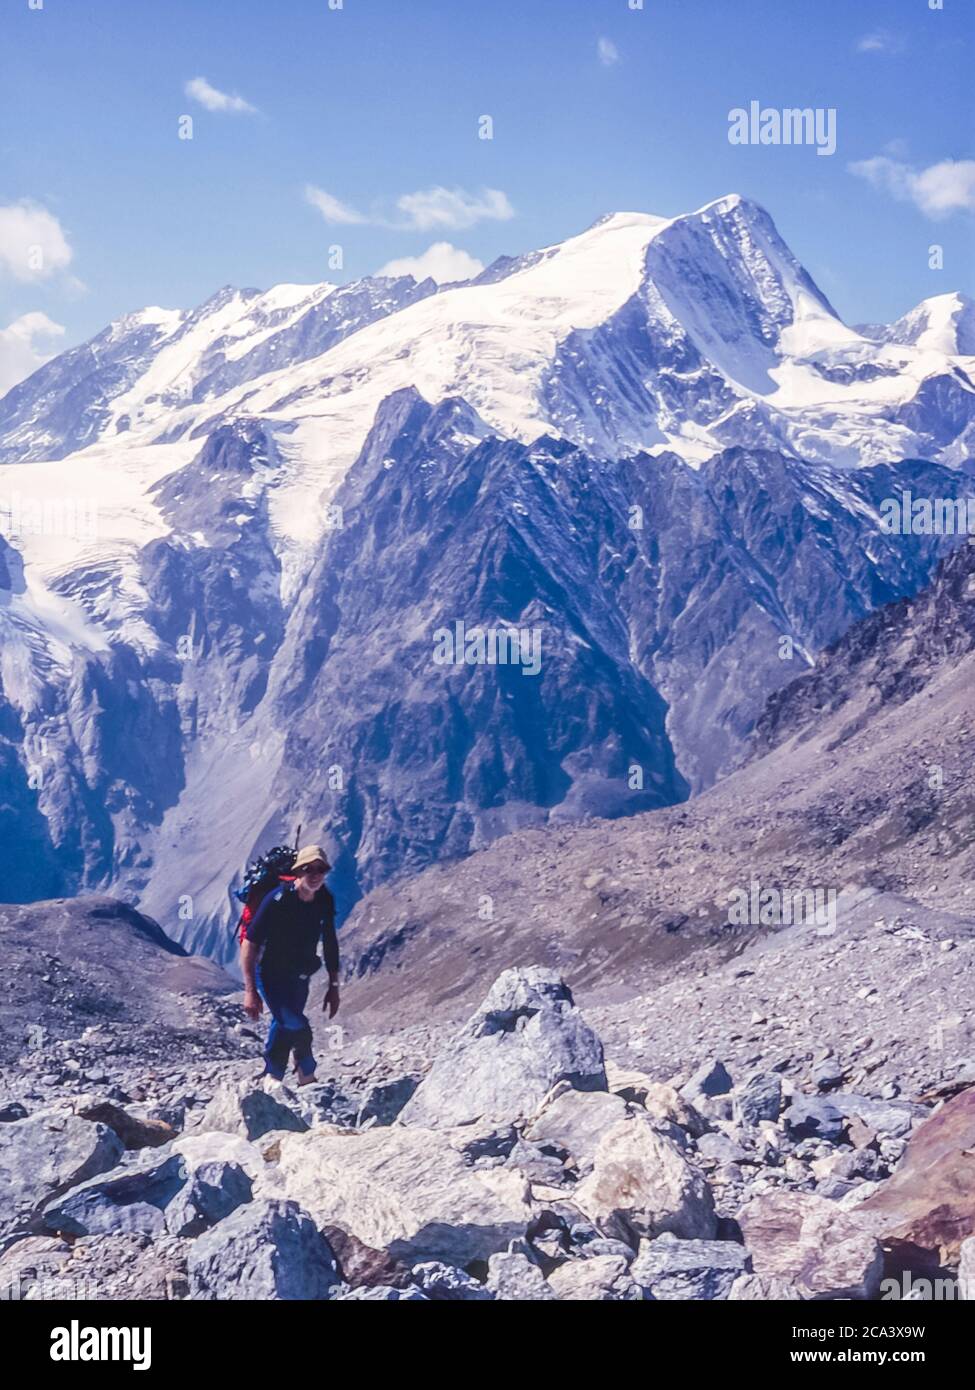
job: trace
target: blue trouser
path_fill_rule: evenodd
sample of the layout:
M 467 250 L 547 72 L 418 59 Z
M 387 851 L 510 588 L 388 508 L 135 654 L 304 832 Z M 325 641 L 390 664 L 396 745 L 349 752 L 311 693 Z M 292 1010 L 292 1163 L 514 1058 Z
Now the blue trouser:
M 258 971 L 257 985 L 272 1017 L 264 1054 L 266 1074 L 283 1081 L 287 1070 L 290 1053 L 294 1052 L 298 1071 L 303 1077 L 314 1073 L 316 1065 L 312 1050 L 312 1030 L 304 1011 L 309 990 L 309 980 L 298 976 L 266 978 Z

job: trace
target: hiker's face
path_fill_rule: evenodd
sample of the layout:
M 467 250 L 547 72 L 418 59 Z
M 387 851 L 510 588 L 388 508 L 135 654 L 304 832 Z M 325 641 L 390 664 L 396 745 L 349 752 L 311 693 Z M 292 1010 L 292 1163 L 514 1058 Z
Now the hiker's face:
M 324 865 L 319 860 L 303 869 L 301 876 L 306 887 L 315 891 L 322 886 L 325 876 L 326 870 Z

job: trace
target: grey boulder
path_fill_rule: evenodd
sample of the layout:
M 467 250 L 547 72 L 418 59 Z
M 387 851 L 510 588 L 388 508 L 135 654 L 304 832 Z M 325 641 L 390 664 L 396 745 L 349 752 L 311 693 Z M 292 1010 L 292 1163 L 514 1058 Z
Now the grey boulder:
M 719 1164 L 740 1163 L 745 1157 L 745 1152 L 742 1147 L 726 1134 L 718 1132 L 704 1134 L 697 1141 L 697 1150 L 701 1157 Z
M 358 1112 L 355 1121 L 360 1127 L 371 1121 L 380 1126 L 392 1124 L 399 1116 L 419 1085 L 419 1078 L 414 1076 L 405 1076 L 389 1082 L 375 1084 L 369 1087 L 363 1095 L 358 1098 Z
M 0 1126 L 0 1235 L 12 1231 L 30 1221 L 38 1209 L 56 1195 L 114 1167 L 123 1153 L 122 1142 L 110 1127 L 75 1117 L 44 1111 Z
M 620 1096 L 605 1092 L 579 1091 L 569 1088 L 546 1105 L 525 1129 L 525 1137 L 534 1143 L 554 1145 L 568 1153 L 579 1173 L 591 1171 L 596 1149 L 602 1134 L 616 1123 L 627 1118 L 627 1104 Z
M 549 1276 L 549 1285 L 561 1301 L 643 1301 L 644 1292 L 628 1271 L 629 1261 L 624 1255 L 602 1254 L 590 1258 L 569 1260 L 555 1268 Z
M 732 1079 L 721 1060 L 714 1059 L 704 1063 L 694 1072 L 685 1085 L 680 1088 L 679 1095 L 690 1104 L 699 1106 L 703 1100 L 723 1096 L 731 1092 L 733 1085 Z
M 399 1116 L 400 1124 L 432 1128 L 456 1126 L 481 1119 L 512 1120 L 533 1115 L 554 1085 L 563 1079 L 579 1090 L 606 1090 L 606 1077 L 601 1043 L 574 1005 L 570 991 L 557 973 L 537 966 L 505 971 L 497 980 L 481 1006 L 433 1066 Z
M 68 1191 L 45 1207 L 42 1220 L 46 1229 L 72 1236 L 132 1232 L 156 1235 L 196 1236 L 251 1199 L 253 1179 L 263 1167 L 256 1150 L 239 1136 L 213 1134 L 181 1137 L 171 1151 L 145 1150 L 124 1159 L 119 1166 Z
M 260 1198 L 240 1208 L 192 1243 L 186 1260 L 191 1297 L 207 1300 L 320 1300 L 328 1298 L 332 1288 L 340 1282 L 334 1254 L 308 1214 L 294 1202 Z
M 235 1163 L 215 1162 L 200 1164 L 165 1209 L 165 1227 L 170 1234 L 183 1237 L 195 1237 L 222 1220 L 238 1207 L 252 1199 L 252 1182 L 243 1169 Z
M 649 1298 L 657 1300 L 723 1300 L 728 1298 L 735 1280 L 749 1269 L 748 1251 L 732 1241 L 682 1240 L 667 1232 L 654 1240 L 642 1242 L 636 1258 L 630 1268 L 631 1276 Z
M 498 1301 L 547 1301 L 554 1300 L 558 1297 L 544 1277 L 539 1267 L 520 1252 L 499 1252 L 489 1258 L 486 1285 Z
M 846 1125 L 844 1117 L 833 1101 L 796 1095 L 783 1115 L 783 1123 L 788 1134 L 795 1140 L 813 1138 L 836 1142 L 842 1138 Z
M 160 1234 L 166 1231 L 166 1209 L 187 1182 L 188 1171 L 182 1155 L 171 1154 L 164 1158 L 153 1155 L 154 1160 L 128 1166 L 120 1166 L 75 1188 L 46 1206 L 43 1213 L 43 1224 L 48 1231 L 73 1236 L 126 1232 L 131 1233 Z M 148 1157 L 153 1151 L 144 1151 Z
M 254 1140 L 271 1131 L 280 1130 L 303 1132 L 310 1127 L 298 1112 L 297 1103 L 288 1103 L 293 1099 L 285 1087 L 281 1087 L 277 1095 L 263 1089 L 264 1083 L 229 1080 L 221 1085 L 207 1106 L 195 1132 L 211 1130 L 242 1136 L 248 1140 Z
M 754 1127 L 764 1120 L 776 1121 L 779 1115 L 782 1103 L 782 1079 L 777 1073 L 755 1073 L 736 1092 L 734 1098 L 734 1115 L 739 1124 Z
M 574 1188 L 573 1204 L 605 1234 L 636 1246 L 642 1237 L 652 1237 L 668 1231 L 687 1239 L 713 1239 L 717 1228 L 713 1196 L 705 1179 L 686 1159 L 678 1144 L 657 1131 L 649 1120 L 637 1117 L 616 1124 L 602 1136 L 595 1153 L 593 1171 Z
M 910 1134 L 913 1124 L 927 1117 L 929 1112 L 922 1106 L 908 1102 L 895 1102 L 870 1098 L 851 1093 L 835 1092 L 830 1097 L 830 1102 L 846 1121 L 855 1117 L 879 1136 L 902 1138 Z

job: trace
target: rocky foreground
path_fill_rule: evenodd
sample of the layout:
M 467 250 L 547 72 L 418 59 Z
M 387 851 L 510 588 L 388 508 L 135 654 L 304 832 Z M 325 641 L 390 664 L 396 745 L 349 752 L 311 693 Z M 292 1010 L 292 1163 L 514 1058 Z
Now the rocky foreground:
M 947 1279 L 952 1296 L 975 1295 L 975 1077 L 962 1065 L 922 1100 L 869 1082 L 851 1091 L 843 1068 L 824 1056 L 802 1090 L 784 1066 L 749 1069 L 701 1055 L 694 1070 L 663 1082 L 606 1057 L 602 1043 L 555 970 L 525 967 L 504 971 L 464 1026 L 437 1041 L 404 1033 L 381 1049 L 361 1046 L 358 1069 L 334 1065 L 331 1078 L 300 1090 L 256 1079 L 254 1059 L 133 1065 L 126 1054 L 115 1062 L 91 1034 L 70 1059 L 45 1058 L 9 1077 L 0 1116 L 0 1295 L 23 1299 L 643 1300 L 787 1300 L 917 1297 L 918 1280 Z

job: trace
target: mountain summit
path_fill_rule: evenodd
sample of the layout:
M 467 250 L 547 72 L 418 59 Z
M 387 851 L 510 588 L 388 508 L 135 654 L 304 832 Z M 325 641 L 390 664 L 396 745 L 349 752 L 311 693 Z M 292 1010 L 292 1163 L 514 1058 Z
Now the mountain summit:
M 497 433 L 527 441 L 553 430 L 591 452 L 608 455 L 668 448 L 694 462 L 730 444 L 783 447 L 826 462 L 870 462 L 912 454 L 940 459 L 956 437 L 935 437 L 906 409 L 926 384 L 943 377 L 952 384 L 959 424 L 970 424 L 975 410 L 970 368 L 951 359 L 972 354 L 971 305 L 955 294 L 930 299 L 888 329 L 848 329 L 785 244 L 764 208 L 734 194 L 672 219 L 631 212 L 607 215 L 582 234 L 442 288 L 407 277 L 367 279 L 344 285 L 282 285 L 266 292 L 225 287 L 193 312 L 150 309 L 124 317 L 91 341 L 44 365 L 0 402 L 0 459 L 6 462 L 60 458 L 94 442 L 135 444 L 181 439 L 246 410 L 288 425 L 310 446 L 327 444 L 334 482 L 355 459 L 382 398 L 413 385 L 431 402 L 463 395 Z M 929 315 L 950 326 L 932 330 Z

